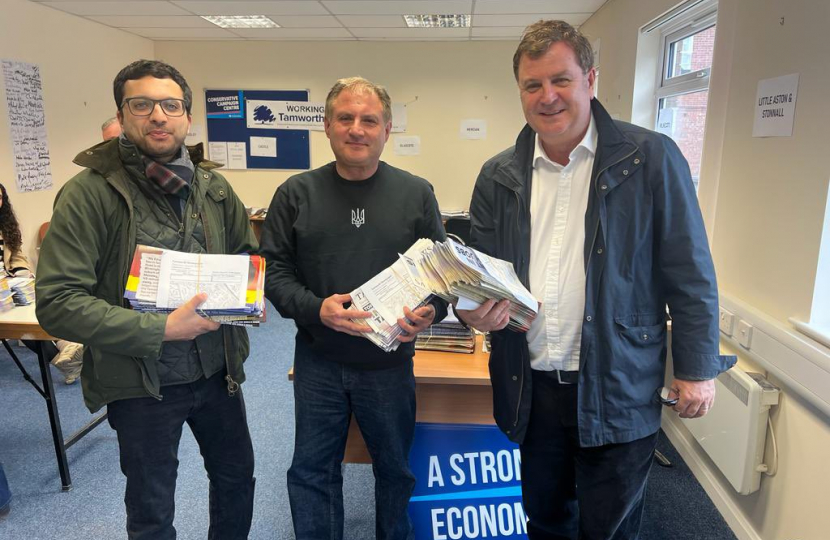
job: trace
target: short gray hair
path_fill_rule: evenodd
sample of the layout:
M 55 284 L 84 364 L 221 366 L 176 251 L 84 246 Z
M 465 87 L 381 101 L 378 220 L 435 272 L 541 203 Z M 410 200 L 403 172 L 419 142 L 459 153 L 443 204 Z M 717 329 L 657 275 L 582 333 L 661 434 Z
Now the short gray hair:
M 328 121 L 332 121 L 333 111 L 333 103 L 344 90 L 354 93 L 361 93 L 370 91 L 376 95 L 382 104 L 384 122 L 387 123 L 392 120 L 391 99 L 387 91 L 383 86 L 377 85 L 366 79 L 358 76 L 354 77 L 339 79 L 331 89 L 326 99 L 325 106 L 325 117 Z
M 545 54 L 552 45 L 558 42 L 564 42 L 572 48 L 583 73 L 587 73 L 594 65 L 594 54 L 590 43 L 586 37 L 570 24 L 560 20 L 541 20 L 527 27 L 523 33 L 520 43 L 514 55 L 513 62 L 514 76 L 518 82 L 518 69 L 521 58 L 525 55 L 534 60 Z
M 109 126 L 118 121 L 116 117 L 112 117 L 108 119 L 100 126 L 102 131 L 106 130 Z

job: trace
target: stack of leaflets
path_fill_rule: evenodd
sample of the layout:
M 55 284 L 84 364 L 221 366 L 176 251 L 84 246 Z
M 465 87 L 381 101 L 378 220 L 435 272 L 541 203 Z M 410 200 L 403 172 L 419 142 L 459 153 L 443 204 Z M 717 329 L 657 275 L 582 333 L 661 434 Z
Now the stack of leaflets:
M 413 310 L 426 304 L 432 294 L 407 266 L 412 258 L 421 258 L 421 252 L 432 247 L 433 241 L 426 239 L 421 239 L 408 249 L 405 255 L 396 262 L 360 287 L 351 292 L 352 303 L 350 309 L 370 312 L 372 317 L 364 319 L 350 319 L 356 323 L 369 326 L 373 331 L 363 335 L 387 353 L 396 350 L 400 343 L 397 339 L 403 332 L 396 320 L 403 317 L 405 306 Z
M 16 305 L 23 306 L 29 305 L 35 302 L 35 282 L 34 278 L 28 277 L 17 277 L 13 278 L 8 278 L 8 284 L 13 294 L 13 300 Z
M 505 299 L 511 301 L 509 327 L 526 332 L 538 309 L 539 303 L 522 284 L 509 262 L 493 258 L 449 239 L 444 242 L 434 242 L 428 239 L 420 239 L 391 266 L 352 292 L 352 309 L 370 312 L 372 316 L 366 319 L 351 319 L 356 323 L 369 325 L 373 331 L 363 335 L 387 352 L 396 350 L 402 330 L 396 320 L 403 316 L 404 305 L 413 310 L 427 303 L 433 294 L 440 297 L 462 309 L 474 309 L 489 299 L 501 300 Z
M 447 317 L 439 323 L 434 324 L 417 336 L 415 346 L 416 350 L 422 350 L 467 353 L 473 354 L 475 347 L 475 338 L 474 331 L 460 323 L 450 305 Z
M 198 293 L 207 293 L 207 299 L 198 309 L 203 317 L 224 324 L 247 326 L 257 326 L 265 320 L 264 278 L 265 272 L 265 260 L 258 255 L 233 255 L 185 253 L 142 245 L 138 245 L 135 251 L 124 296 L 135 310 L 143 312 L 170 313 L 187 302 Z
M 462 309 L 468 310 L 476 308 L 489 299 L 501 300 L 505 299 L 511 301 L 509 327 L 522 331 L 527 331 L 538 310 L 539 303 L 520 281 L 510 262 L 490 257 L 476 250 L 449 239 L 447 241 L 435 243 L 432 249 L 423 250 L 420 259 L 412 259 L 409 268 L 415 269 L 418 279 L 435 294 Z
M 15 306 L 11 289 L 10 289 L 7 277 L 0 277 L 0 313 L 6 312 L 14 308 Z

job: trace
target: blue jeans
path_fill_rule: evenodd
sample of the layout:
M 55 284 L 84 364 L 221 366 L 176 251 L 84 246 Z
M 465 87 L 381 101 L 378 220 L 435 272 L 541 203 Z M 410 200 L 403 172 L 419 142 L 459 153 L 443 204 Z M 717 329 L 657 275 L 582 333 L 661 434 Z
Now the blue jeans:
M 295 446 L 292 464 L 288 472 L 288 490 L 296 540 L 341 540 L 343 536 L 343 503 L 341 463 L 343 459 L 351 416 L 354 414 L 372 459 L 375 479 L 376 518 L 376 540 L 409 540 L 413 534 L 406 507 L 416 482 L 408 463 L 414 433 L 415 417 L 415 383 L 411 360 L 402 365 L 380 370 L 359 370 L 315 356 L 301 339 L 297 339 L 294 370 L 295 418 Z
M 528 539 L 533 540 L 632 540 L 638 539 L 644 503 L 646 483 L 652 462 L 659 432 L 628 443 L 580 448 L 577 423 L 577 385 L 564 385 L 542 372 L 533 370 L 531 415 L 525 439 L 520 447 L 523 503 L 528 519 Z
M 234 396 L 228 396 L 223 370 L 208 379 L 202 378 L 193 383 L 161 387 L 162 401 L 150 397 L 119 400 L 108 404 L 108 421 L 118 436 L 121 469 L 127 480 L 125 497 L 128 537 L 132 540 L 167 540 L 177 538 L 174 526 L 174 500 L 178 462 L 177 456 L 183 425 L 188 424 L 199 446 L 209 480 L 209 503 L 210 523 L 208 538 L 212 540 L 246 540 L 251 525 L 254 493 L 254 457 L 241 390 Z

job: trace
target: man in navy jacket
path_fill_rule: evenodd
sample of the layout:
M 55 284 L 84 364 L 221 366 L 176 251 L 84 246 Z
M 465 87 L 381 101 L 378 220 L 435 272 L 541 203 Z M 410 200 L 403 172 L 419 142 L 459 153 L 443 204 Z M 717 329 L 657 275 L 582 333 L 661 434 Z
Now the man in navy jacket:
M 493 331 L 490 367 L 494 396 L 494 417 L 503 431 L 521 446 L 524 503 L 530 539 L 636 539 L 639 533 L 646 482 L 660 426 L 661 405 L 654 392 L 663 385 L 666 354 L 666 305 L 672 320 L 675 410 L 685 419 L 704 416 L 715 400 L 714 378 L 736 360 L 718 355 L 718 298 L 715 274 L 688 164 L 671 138 L 611 118 L 593 96 L 596 75 L 590 43 L 576 29 L 561 21 L 541 21 L 527 28 L 514 57 L 514 69 L 527 125 L 519 135 L 515 146 L 490 159 L 481 169 L 471 203 L 472 245 L 489 254 L 513 262 L 521 279 L 541 302 L 539 314 L 527 334 L 506 330 L 508 303 L 489 301 L 474 311 L 459 311 L 460 318 L 480 330 Z

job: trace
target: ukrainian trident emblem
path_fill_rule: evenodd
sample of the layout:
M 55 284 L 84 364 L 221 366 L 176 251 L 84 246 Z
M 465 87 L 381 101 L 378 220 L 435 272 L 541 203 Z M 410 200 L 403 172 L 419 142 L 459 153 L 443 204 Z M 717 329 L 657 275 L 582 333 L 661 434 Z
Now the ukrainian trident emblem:
M 365 209 L 361 209 L 357 209 L 351 210 L 351 222 L 356 228 L 360 228 L 365 222 Z

